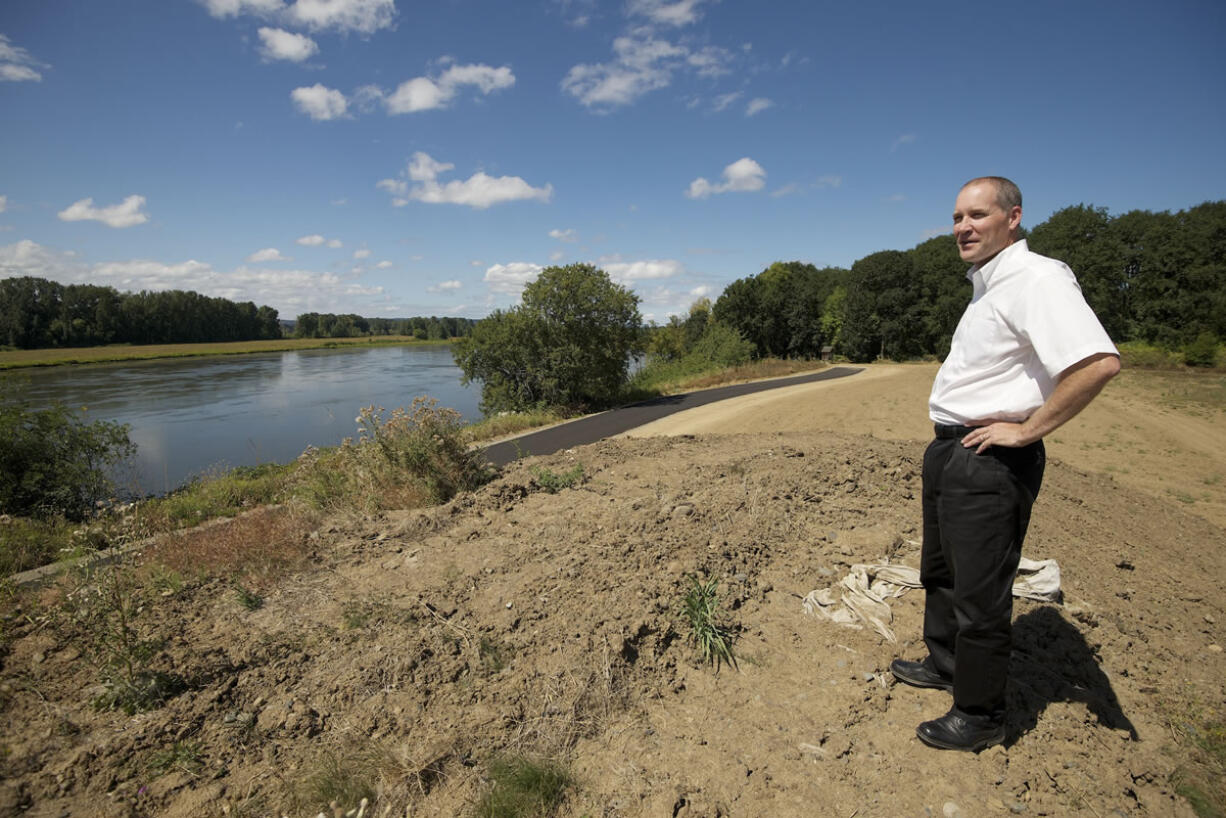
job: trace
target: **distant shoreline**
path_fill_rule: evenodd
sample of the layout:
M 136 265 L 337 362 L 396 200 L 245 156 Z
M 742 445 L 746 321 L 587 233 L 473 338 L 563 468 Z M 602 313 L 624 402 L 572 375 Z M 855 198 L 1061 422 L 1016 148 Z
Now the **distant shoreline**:
M 174 358 L 205 357 L 305 350 L 358 347 L 435 345 L 450 344 L 451 340 L 421 340 L 408 336 L 373 336 L 356 338 L 290 338 L 260 341 L 150 345 L 118 345 L 76 348 L 58 348 L 0 351 L 0 371 L 27 368 Z

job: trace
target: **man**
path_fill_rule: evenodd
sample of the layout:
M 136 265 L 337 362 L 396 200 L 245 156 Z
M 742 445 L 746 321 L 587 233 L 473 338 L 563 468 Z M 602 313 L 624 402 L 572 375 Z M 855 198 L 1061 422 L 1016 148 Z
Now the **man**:
M 1015 183 L 1000 177 L 982 177 L 967 182 L 957 195 L 952 229 L 962 260 L 971 263 L 972 298 L 957 327 L 950 351 L 934 382 L 928 405 L 937 436 L 924 455 L 921 581 L 926 592 L 923 636 L 930 655 L 919 663 L 896 659 L 890 669 L 898 680 L 914 686 L 952 691 L 953 707 L 945 716 L 918 725 L 917 736 L 937 748 L 978 751 L 1005 740 L 1005 690 L 1011 646 L 1012 588 L 1032 505 L 1041 483 L 1045 460 L 1042 438 L 1079 413 L 1119 371 L 1119 354 L 1082 296 L 1073 273 L 1064 263 L 1032 253 L 1019 235 L 1022 196 Z

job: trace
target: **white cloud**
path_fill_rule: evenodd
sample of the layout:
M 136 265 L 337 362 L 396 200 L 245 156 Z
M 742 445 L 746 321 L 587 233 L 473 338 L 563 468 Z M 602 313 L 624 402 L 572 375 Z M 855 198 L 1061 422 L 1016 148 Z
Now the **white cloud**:
M 265 58 L 271 60 L 285 60 L 295 62 L 301 62 L 315 55 L 319 50 L 317 43 L 309 37 L 279 29 L 261 26 L 258 30 L 258 35 L 263 44 L 262 53 Z
M 283 256 L 277 248 L 270 247 L 259 250 L 249 256 L 246 260 L 251 263 L 260 263 L 277 261 L 280 262 L 292 261 L 292 258 Z
M 353 254 L 353 259 L 363 259 L 367 258 L 372 254 L 371 250 L 363 248 L 356 250 Z
M 320 246 L 324 244 L 326 240 L 322 235 L 316 234 L 301 236 L 300 238 L 296 239 L 296 243 L 303 246 L 312 246 L 310 247 Z
M 901 193 L 896 193 L 886 197 L 885 201 L 893 203 L 899 203 L 906 200 L 906 196 Z
M 458 290 L 462 288 L 462 283 L 458 280 L 450 280 L 441 282 L 433 286 L 427 287 L 427 292 L 436 293 Z
M 705 0 L 676 0 L 672 3 L 665 0 L 630 0 L 628 7 L 628 12 L 633 15 L 644 16 L 654 23 L 663 25 L 682 26 L 691 24 L 697 21 L 701 15 L 698 8 Z
M 496 264 L 488 268 L 485 273 L 484 280 L 493 292 L 504 293 L 518 295 L 524 286 L 537 277 L 543 268 L 539 265 L 526 262 L 512 262 L 508 264 Z
M 386 260 L 382 260 L 375 265 L 376 269 L 386 269 L 390 268 L 394 266 L 393 262 Z
M 638 32 L 633 36 L 617 37 L 614 42 L 614 60 L 608 63 L 575 65 L 571 68 L 562 82 L 562 89 L 578 98 L 586 107 L 627 105 L 646 93 L 669 85 L 674 71 L 689 52 L 685 48 L 652 37 L 644 32 Z
M 418 77 L 406 81 L 383 100 L 390 114 L 403 114 L 446 107 L 463 86 L 473 86 L 486 96 L 494 91 L 510 87 L 515 84 L 515 77 L 508 65 L 497 68 L 482 64 L 452 65 L 436 78 Z M 367 95 L 373 95 L 373 91 L 367 90 Z
M 815 181 L 814 186 L 818 188 L 837 188 L 841 186 L 843 180 L 841 176 L 833 175 L 823 175 Z
M 446 203 L 465 205 L 478 209 L 484 209 L 498 203 L 527 199 L 549 201 L 553 191 L 551 183 L 539 188 L 533 187 L 520 177 L 509 176 L 493 177 L 479 171 L 466 180 L 454 180 L 444 183 L 438 181 L 438 175 L 454 169 L 454 164 L 437 161 L 423 152 L 416 152 L 400 179 L 385 179 L 377 182 L 376 186 L 394 195 L 393 206 L 401 206 L 411 200 L 434 204 Z
M 366 34 L 392 26 L 396 13 L 394 0 L 298 0 L 287 10 L 286 15 L 289 20 L 314 30 L 333 29 L 340 31 L 355 31 Z
M 729 192 L 752 192 L 764 188 L 766 172 L 757 162 L 746 156 L 725 167 L 722 173 L 724 183 L 714 184 L 701 177 L 692 181 L 686 193 L 687 197 L 696 199 Z
M 147 214 L 140 212 L 146 201 L 145 197 L 138 195 L 132 195 L 125 198 L 122 203 L 100 208 L 94 208 L 92 197 L 77 201 L 57 214 L 62 221 L 78 221 L 89 220 L 98 221 L 114 228 L 124 228 L 148 222 Z
M 700 285 L 690 290 L 689 295 L 696 298 L 709 297 L 712 292 L 712 287 L 708 285 Z
M 7 207 L 7 195 L 0 195 L 0 213 L 6 212 Z
M 341 248 L 343 245 L 340 239 L 331 239 L 326 242 L 327 247 L 335 249 Z
M 694 69 L 700 77 L 715 77 L 727 74 L 731 72 L 729 65 L 732 59 L 732 54 L 725 49 L 715 46 L 707 46 L 700 50 L 689 54 L 686 59 L 687 64 Z
M 707 46 L 697 50 L 657 37 L 649 25 L 631 30 L 613 41 L 613 59 L 603 63 L 574 65 L 561 82 L 562 89 L 590 108 L 603 109 L 629 104 L 645 94 L 669 86 L 676 71 L 687 69 L 702 77 L 714 77 L 730 72 L 734 56 L 726 49 L 715 46 Z
M 42 75 L 37 71 L 26 66 L 17 65 L 9 63 L 4 63 L 0 65 L 0 81 L 10 81 L 14 82 L 27 81 L 41 81 Z
M 615 280 L 622 283 L 641 280 L 669 278 L 684 272 L 684 265 L 678 261 L 669 259 L 653 260 L 629 262 L 618 262 L 602 264 L 602 268 Z
M 742 96 L 742 92 L 732 92 L 721 96 L 717 96 L 711 108 L 716 112 L 721 112 Z
M 551 253 L 549 257 L 551 262 L 559 262 L 563 260 L 566 256 L 566 252 L 558 250 Z
M 369 34 L 392 25 L 396 14 L 394 0 L 298 0 L 288 5 L 281 0 L 200 0 L 212 16 L 222 18 L 250 15 L 268 19 L 278 19 L 287 24 L 317 30 L 333 29 L 342 32 L 354 31 Z
M 916 134 L 911 133 L 907 134 L 904 134 L 895 139 L 891 146 L 890 151 L 892 153 L 898 150 L 898 148 L 904 145 L 912 143 L 917 139 Z
M 747 117 L 751 117 L 774 106 L 774 102 L 769 99 L 760 97 L 752 100 L 748 103 L 745 114 Z
M 65 252 L 59 251 L 26 240 L 0 247 L 0 277 L 25 276 L 45 278 L 66 284 L 83 283 L 114 287 L 121 291 L 191 289 L 206 295 L 273 306 L 286 318 L 309 311 L 375 314 L 382 303 L 383 287 L 363 286 L 334 274 L 305 270 L 270 270 L 242 265 L 230 271 L 215 270 L 209 264 L 194 260 L 172 263 L 146 259 L 88 264 Z
M 46 64 L 34 59 L 26 49 L 13 45 L 6 35 L 0 34 L 0 81 L 10 81 L 14 82 L 29 81 L 37 82 L 42 80 L 42 74 L 36 69 L 49 67 Z
M 571 243 L 578 241 L 578 235 L 576 230 L 572 229 L 560 230 L 562 229 L 551 229 L 548 234 L 550 237 L 562 242 Z
M 790 183 L 768 194 L 773 198 L 779 198 L 799 192 L 800 188 L 798 184 L 794 183 Z
M 294 89 L 291 93 L 291 98 L 300 111 L 306 114 L 315 120 L 324 121 L 335 119 L 346 115 L 348 105 L 345 96 L 339 91 L 327 88 L 318 83 L 312 86 Z
M 250 14 L 258 16 L 269 16 L 284 10 L 283 0 L 200 0 L 212 17 L 224 18 L 246 14 Z

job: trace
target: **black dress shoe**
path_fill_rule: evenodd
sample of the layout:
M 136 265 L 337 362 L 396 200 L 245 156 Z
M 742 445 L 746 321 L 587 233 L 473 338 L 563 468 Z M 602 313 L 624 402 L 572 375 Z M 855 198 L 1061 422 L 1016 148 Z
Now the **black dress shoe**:
M 890 670 L 897 680 L 912 686 L 923 688 L 935 688 L 953 692 L 953 681 L 941 675 L 929 666 L 927 662 L 913 662 L 900 659 L 896 659 L 891 662 Z
M 916 732 L 921 741 L 936 748 L 977 752 L 1003 742 L 1006 736 L 1004 724 L 989 720 L 963 716 L 952 710 L 944 716 L 934 720 L 924 722 L 919 725 Z

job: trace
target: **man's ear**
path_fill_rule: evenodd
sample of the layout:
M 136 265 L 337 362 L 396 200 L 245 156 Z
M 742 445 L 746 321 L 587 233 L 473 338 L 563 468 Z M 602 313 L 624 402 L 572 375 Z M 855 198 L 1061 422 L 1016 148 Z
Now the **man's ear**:
M 1009 210 L 1008 223 L 1009 232 L 1016 232 L 1020 226 L 1022 215 L 1022 208 L 1019 206 L 1014 206 Z

